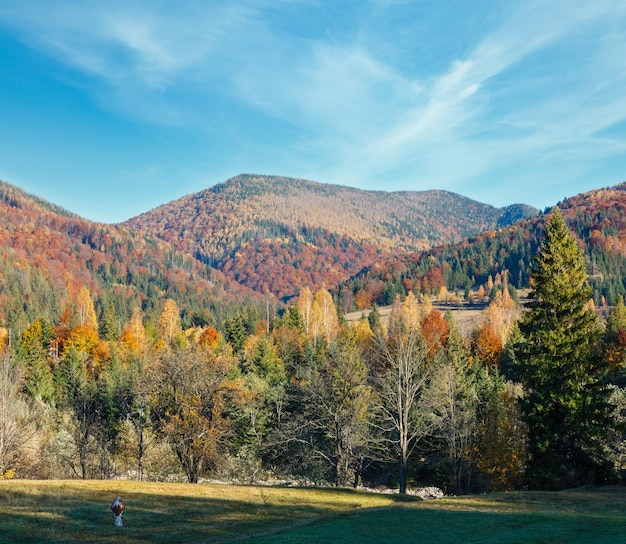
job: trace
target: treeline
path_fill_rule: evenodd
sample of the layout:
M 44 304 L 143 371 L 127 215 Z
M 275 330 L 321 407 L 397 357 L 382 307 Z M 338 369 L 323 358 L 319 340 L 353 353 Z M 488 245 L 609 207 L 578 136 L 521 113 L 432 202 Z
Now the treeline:
M 295 304 L 269 322 L 255 310 L 240 311 L 218 329 L 212 326 L 183 326 L 179 308 L 172 299 L 163 300 L 157 321 L 149 321 L 138 307 L 121 329 L 113 311 L 98 319 L 89 291 L 82 287 L 72 305 L 54 323 L 38 318 L 9 346 L 8 330 L 3 332 L 3 406 L 12 406 L 16 413 L 2 412 L 0 472 L 4 477 L 163 478 L 182 475 L 192 482 L 213 475 L 249 482 L 264 478 L 288 478 L 309 483 L 347 485 L 395 485 L 427 480 L 458 492 L 522 485 L 523 463 L 512 465 L 503 439 L 509 440 L 514 417 L 498 437 L 493 435 L 487 407 L 511 396 L 505 409 L 514 410 L 514 387 L 506 383 L 494 363 L 503 347 L 499 335 L 508 331 L 513 308 L 501 299 L 486 315 L 484 330 L 471 339 L 463 339 L 437 310 L 411 296 L 401 303 L 399 297 L 387 324 L 375 310 L 355 326 L 341 321 L 328 290 L 303 291 Z M 396 392 L 393 365 L 409 364 L 415 383 L 402 384 L 414 404 L 404 414 L 391 412 Z M 494 479 L 487 465 L 495 457 L 507 466 L 497 469 L 507 474 Z M 522 460 L 524 447 L 521 433 L 514 453 Z M 402 459 L 403 476 L 396 470 L 398 459 Z M 407 432 L 401 430 L 401 418 L 406 416 Z M 495 314 L 510 315 L 495 322 Z
M 220 280 L 214 281 L 189 270 L 184 263 L 179 261 L 180 254 L 173 253 L 171 259 L 160 267 L 152 267 L 148 258 L 145 266 L 128 266 L 123 276 L 109 275 L 109 267 L 104 271 L 92 273 L 88 265 L 84 270 L 90 290 L 93 294 L 97 318 L 102 321 L 106 315 L 114 315 L 118 330 L 129 319 L 136 307 L 141 308 L 149 322 L 156 322 L 164 298 L 173 298 L 181 308 L 181 316 L 185 326 L 213 324 L 220 325 L 242 307 L 261 308 L 264 302 L 258 297 L 238 290 L 234 293 L 224 287 Z M 17 342 L 22 331 L 39 318 L 55 323 L 66 308 L 70 307 L 82 287 L 80 274 L 70 274 L 67 270 L 55 271 L 53 262 L 49 262 L 45 267 L 35 266 L 12 249 L 0 250 L 0 324 L 11 333 L 11 342 Z M 272 308 L 277 303 L 272 299 Z
M 507 274 L 509 285 L 518 289 L 528 288 L 531 265 L 539 246 L 547 213 L 533 219 L 522 221 L 511 227 L 487 232 L 460 242 L 409 255 L 391 256 L 382 259 L 356 276 L 340 284 L 336 291 L 344 311 L 366 308 L 372 304 L 383 305 L 391 304 L 396 295 L 405 296 L 411 291 L 418 295 L 436 296 L 443 286 L 466 302 L 472 303 L 471 290 L 476 291 L 499 275 Z M 615 187 L 594 191 L 577 196 L 559 204 L 560 209 L 570 228 L 583 248 L 595 306 L 615 305 L 618 299 L 626 295 L 626 265 L 624 235 L 626 231 L 626 183 Z
M 244 482 L 285 478 L 311 484 L 395 486 L 402 492 L 413 485 L 434 484 L 456 493 L 518 489 L 528 486 L 545 488 L 617 481 L 617 471 L 625 467 L 626 442 L 614 422 L 613 410 L 626 408 L 624 353 L 626 345 L 626 310 L 621 302 L 613 309 L 603 330 L 587 335 L 599 360 L 576 369 L 578 399 L 591 383 L 599 400 L 611 393 L 611 403 L 593 405 L 605 424 L 602 436 L 576 428 L 585 428 L 585 414 L 560 419 L 587 464 L 582 471 L 576 457 L 556 481 L 537 479 L 537 429 L 546 427 L 527 408 L 528 391 L 542 392 L 533 382 L 524 350 L 524 334 L 518 326 L 519 310 L 506 288 L 498 291 L 475 330 L 463 337 L 450 317 L 433 308 L 428 297 L 396 296 L 390 315 L 384 320 L 376 308 L 354 325 L 343 321 L 328 290 L 302 290 L 295 304 L 276 314 L 268 297 L 265 309 L 242 307 L 225 320 L 185 320 L 173 298 L 160 299 L 157 313 L 149 319 L 138 305 L 126 319 L 109 304 L 99 316 L 90 291 L 82 286 L 54 322 L 41 316 L 17 334 L 2 329 L 2 359 L 0 374 L 0 477 L 186 479 L 192 483 L 209 476 Z M 564 407 L 573 405 L 565 394 Z M 588 439 L 598 447 L 588 450 Z

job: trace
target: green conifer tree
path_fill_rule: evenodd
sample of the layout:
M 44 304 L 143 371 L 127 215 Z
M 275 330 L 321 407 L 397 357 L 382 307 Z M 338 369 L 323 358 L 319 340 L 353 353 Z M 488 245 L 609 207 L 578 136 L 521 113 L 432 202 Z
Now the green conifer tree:
M 235 353 L 239 356 L 242 354 L 247 336 L 247 334 L 243 318 L 241 313 L 237 313 L 233 318 L 224 323 L 224 328 L 225 338 L 232 346 Z
M 119 339 L 121 333 L 119 319 L 117 315 L 113 304 L 109 303 L 105 307 L 99 322 L 99 335 L 103 340 L 110 341 L 114 341 Z
M 598 355 L 600 332 L 597 317 L 590 306 L 591 290 L 588 284 L 583 254 L 560 212 L 556 207 L 545 227 L 545 237 L 531 270 L 531 288 L 529 310 L 524 316 L 520 328 L 524 341 L 516 345 L 517 373 L 525 389 L 522 410 L 529 428 L 527 477 L 529 485 L 534 488 L 557 489 L 601 481 L 610 475 L 610 466 L 605 459 L 602 440 L 611 426 L 611 408 L 608 402 L 608 390 L 605 384 L 606 366 Z
M 26 388 L 30 395 L 47 403 L 52 403 L 54 399 L 54 390 L 53 375 L 50 364 L 49 352 L 50 342 L 54 333 L 53 328 L 47 320 L 41 318 L 31 324 L 22 334 L 18 352 L 24 365 L 24 376 Z

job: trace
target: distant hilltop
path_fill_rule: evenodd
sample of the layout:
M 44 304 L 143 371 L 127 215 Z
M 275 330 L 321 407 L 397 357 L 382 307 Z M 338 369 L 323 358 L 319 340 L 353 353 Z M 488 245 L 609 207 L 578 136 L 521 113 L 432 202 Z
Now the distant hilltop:
M 318 287 L 323 283 L 331 287 L 372 263 L 381 253 L 415 251 L 457 241 L 484 231 L 507 226 L 522 218 L 534 216 L 539 211 L 522 203 L 496 208 L 447 191 L 404 191 L 398 192 L 368 191 L 342 186 L 276 176 L 240 175 L 203 191 L 183 197 L 126 221 L 123 225 L 161 239 L 219 269 L 237 281 L 257 291 L 269 291 L 282 298 L 293 295 L 304 285 Z

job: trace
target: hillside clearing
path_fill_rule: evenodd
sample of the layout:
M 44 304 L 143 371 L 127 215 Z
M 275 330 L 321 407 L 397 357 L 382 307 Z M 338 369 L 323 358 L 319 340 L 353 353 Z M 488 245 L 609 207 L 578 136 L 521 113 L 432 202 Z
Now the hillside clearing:
M 417 539 L 422 543 L 518 542 L 611 543 L 626 542 L 626 488 L 595 490 L 578 490 L 555 493 L 512 493 L 422 501 L 345 489 L 317 489 L 149 483 L 122 481 L 16 481 L 0 482 L 0 540 L 12 542 L 259 542 L 285 543 L 292 542 L 409 542 Z M 127 506 L 123 528 L 114 528 L 109 507 L 111 502 L 119 494 L 125 498 Z
M 483 312 L 488 304 L 477 304 L 473 305 L 465 304 L 439 304 L 435 302 L 432 307 L 444 314 L 449 310 L 455 323 L 462 335 L 469 335 L 474 329 L 479 327 L 483 316 Z M 355 323 L 364 317 L 367 317 L 372 309 L 367 309 L 348 313 L 343 316 L 346 321 L 350 323 Z M 392 306 L 385 306 L 378 309 L 382 322 L 387 325 L 391 312 Z

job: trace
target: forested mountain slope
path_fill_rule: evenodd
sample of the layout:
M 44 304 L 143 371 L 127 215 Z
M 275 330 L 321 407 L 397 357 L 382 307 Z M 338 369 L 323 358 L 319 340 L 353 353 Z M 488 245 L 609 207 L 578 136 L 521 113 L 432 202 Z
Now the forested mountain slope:
M 546 213 L 533 218 L 521 221 L 510 227 L 487 231 L 457 243 L 440 246 L 424 252 L 386 257 L 341 285 L 338 290 L 346 308 L 364 307 L 372 303 L 389 304 L 397 294 L 403 296 L 409 291 L 437 294 L 443 285 L 448 291 L 465 292 L 489 284 L 489 279 L 506 273 L 509 284 L 518 288 L 528 287 L 529 267 L 540 243 Z M 617 298 L 626 294 L 626 182 L 613 187 L 600 189 L 581 194 L 557 203 L 564 217 L 583 247 L 596 304 L 614 304 Z
M 118 316 L 128 318 L 135 305 L 149 312 L 155 301 L 165 297 L 175 298 L 187 314 L 215 311 L 222 301 L 233 303 L 235 293 L 240 298 L 254 296 L 251 292 L 189 256 L 184 255 L 165 242 L 126 228 L 90 222 L 4 182 L 0 182 L 0 323 L 17 331 L 35 318 L 44 317 L 53 320 L 66 308 L 81 287 L 86 286 L 95 298 L 100 313 L 111 304 Z
M 536 210 L 524 205 L 513 205 L 501 210 L 446 191 L 402 192 L 365 191 L 346 187 L 280 177 L 242 175 L 203 191 L 164 205 L 127 221 L 124 225 L 156 236 L 216 267 L 237 281 L 259 292 L 270 292 L 281 298 L 293 297 L 303 285 L 316 288 L 324 283 L 331 288 L 390 252 L 416 251 L 465 238 L 534 214 Z

